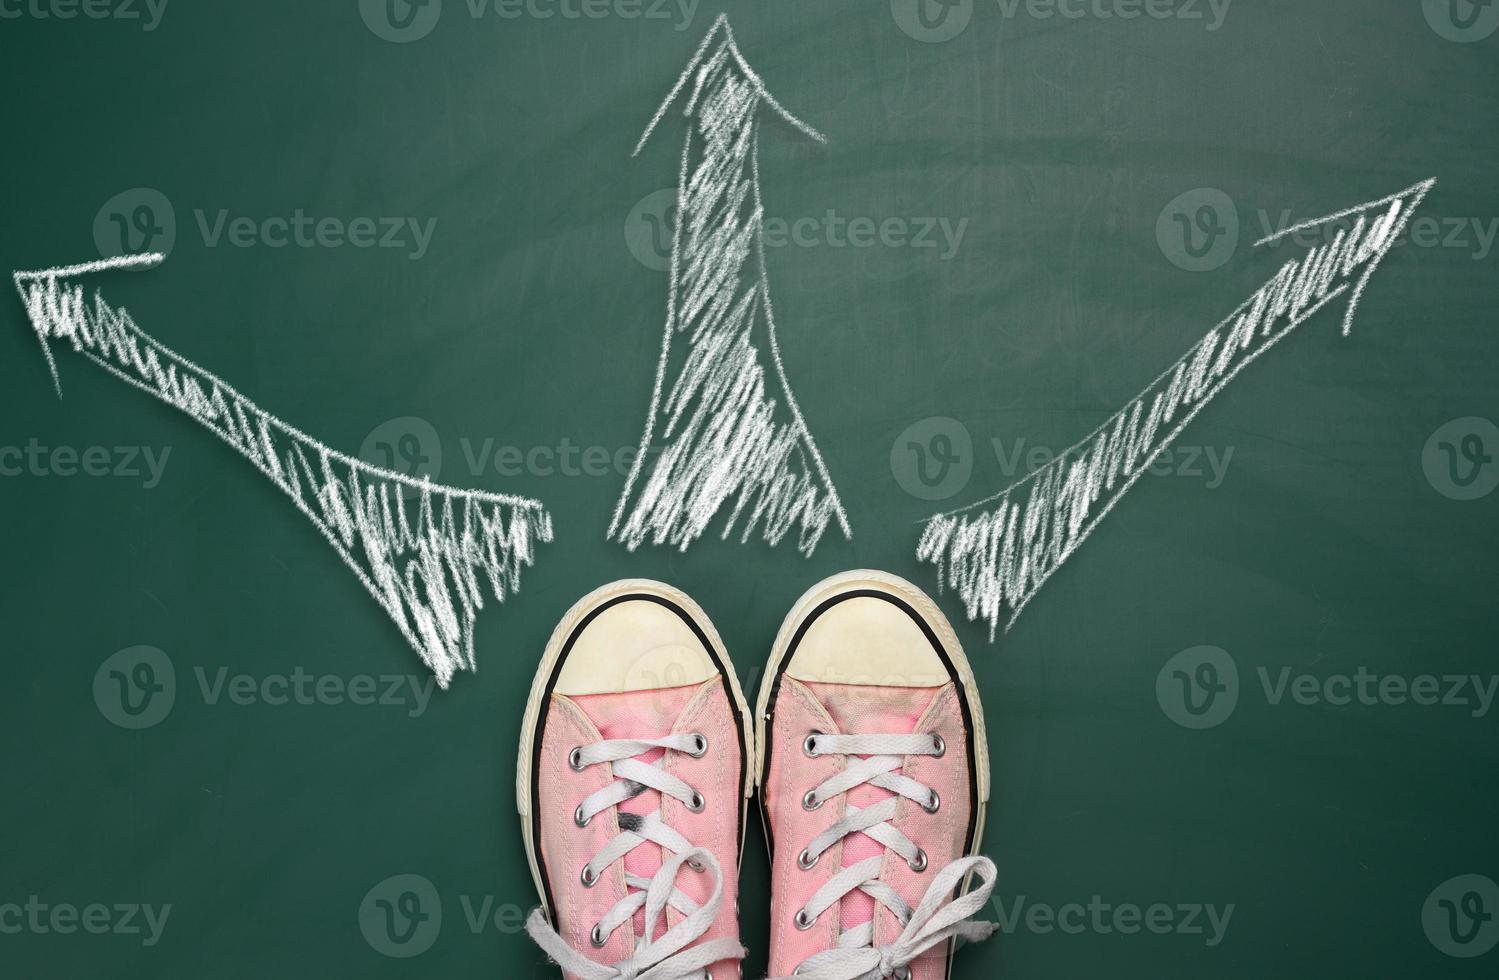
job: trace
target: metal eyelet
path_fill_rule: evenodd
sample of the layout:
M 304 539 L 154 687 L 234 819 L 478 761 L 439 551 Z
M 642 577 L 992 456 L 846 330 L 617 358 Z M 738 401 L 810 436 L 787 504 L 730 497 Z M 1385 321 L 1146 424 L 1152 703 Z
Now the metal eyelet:
M 804 907 L 796 913 L 793 920 L 794 924 L 798 930 L 804 931 L 812 927 L 815 921 L 814 917 L 810 916 Z
M 602 948 L 607 942 L 608 937 L 604 935 L 601 929 L 601 924 L 595 924 L 590 933 L 590 941 L 594 948 Z
M 815 750 L 815 739 L 824 733 L 814 730 L 805 737 L 802 746 L 803 751 L 806 756 L 810 758 L 816 758 L 818 755 Z
M 817 809 L 822 805 L 824 801 L 816 797 L 815 790 L 810 790 L 802 797 L 802 805 L 805 811 L 813 811 Z
M 597 874 L 590 865 L 585 864 L 581 872 L 580 877 L 581 884 L 586 888 L 591 888 L 597 883 L 598 879 Z
M 687 809 L 693 813 L 701 813 L 705 807 L 705 800 L 700 792 L 694 791 L 691 800 L 685 804 Z
M 945 741 L 940 734 L 934 732 L 930 734 L 933 741 L 933 757 L 940 758 L 945 754 Z
M 937 792 L 933 789 L 929 801 L 922 804 L 922 809 L 929 814 L 934 814 L 940 809 L 940 798 Z
M 685 753 L 694 758 L 702 758 L 706 753 L 708 749 L 708 741 L 702 733 L 693 732 L 690 737 L 694 739 L 696 748 L 695 750 L 687 750 Z
M 581 760 L 581 754 L 582 748 L 580 746 L 572 748 L 568 756 L 568 762 L 569 768 L 576 772 L 582 772 L 585 767 Z
M 575 825 L 580 828 L 586 827 L 592 817 L 585 818 L 583 814 L 582 806 L 581 802 L 575 810 L 573 817 Z
M 815 866 L 820 858 L 820 853 L 817 857 L 810 856 L 808 849 L 803 849 L 799 854 L 797 858 L 797 865 L 802 870 L 810 870 Z
M 907 862 L 911 871 L 915 873 L 920 873 L 926 870 L 928 866 L 928 858 L 925 851 L 918 848 L 915 858 Z
M 912 973 L 909 966 L 903 966 L 894 970 L 892 975 L 894 980 L 911 980 Z
M 706 870 L 706 865 L 696 858 L 689 858 L 686 862 L 690 869 L 700 874 Z

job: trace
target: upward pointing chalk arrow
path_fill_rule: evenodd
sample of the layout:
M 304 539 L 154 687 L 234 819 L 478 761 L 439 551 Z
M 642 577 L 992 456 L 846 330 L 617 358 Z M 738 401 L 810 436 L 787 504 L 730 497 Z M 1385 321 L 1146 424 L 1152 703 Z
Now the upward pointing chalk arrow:
M 809 556 L 832 520 L 851 538 L 847 517 L 795 399 L 781 362 L 763 252 L 763 219 L 757 156 L 759 110 L 764 106 L 818 143 L 824 136 L 782 107 L 741 55 L 725 15 L 719 16 L 634 147 L 637 154 L 672 107 L 679 104 L 688 128 L 680 163 L 665 329 L 651 402 L 636 459 L 614 512 L 608 535 L 632 550 L 645 541 L 687 549 L 725 508 L 721 536 L 738 531 L 741 542 L 757 532 L 772 545 L 795 529 L 800 550 Z
M 487 591 L 499 602 L 518 588 L 521 568 L 532 563 L 537 543 L 552 541 L 551 517 L 537 500 L 439 486 L 341 454 L 265 412 L 223 380 L 145 334 L 124 309 L 114 309 L 97 292 L 91 305 L 75 278 L 114 269 L 151 267 L 163 261 L 161 255 L 149 254 L 14 274 L 14 280 L 61 396 L 53 343 L 62 342 L 109 373 L 189 415 L 244 456 L 292 500 L 386 612 L 446 689 L 455 670 L 476 669 L 473 647 L 474 623 Z M 404 498 L 415 490 L 416 502 L 409 506 Z
M 969 619 L 986 619 L 992 638 L 1002 618 L 1008 617 L 1007 629 L 1033 597 L 1194 418 L 1242 370 L 1323 309 L 1344 298 L 1343 335 L 1348 334 L 1365 288 L 1436 181 L 1429 179 L 1390 196 L 1285 229 L 1255 244 L 1261 245 L 1284 240 L 1304 230 L 1345 223 L 1329 242 L 1286 264 L 1135 398 L 1090 434 L 1046 465 L 1000 492 L 961 509 L 932 517 L 926 524 L 917 549 L 917 559 L 936 565 L 941 586 L 953 588 L 964 602 Z

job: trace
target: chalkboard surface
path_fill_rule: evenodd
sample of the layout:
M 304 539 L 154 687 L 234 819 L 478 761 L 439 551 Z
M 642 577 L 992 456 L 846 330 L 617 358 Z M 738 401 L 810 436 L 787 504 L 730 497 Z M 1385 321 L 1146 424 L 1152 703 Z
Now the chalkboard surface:
M 476 0 L 207 4 L 142 0 L 0 0 L 5 180 L 0 189 L 0 268 L 23 271 L 145 250 L 168 253 L 159 269 L 105 272 L 87 281 L 155 337 L 332 448 L 456 487 L 539 498 L 556 523 L 514 595 L 479 614 L 473 672 L 442 690 L 387 617 L 277 489 L 195 422 L 55 343 L 61 401 L 20 301 L 0 303 L 0 486 L 6 679 L 0 691 L 0 976 L 260 978 L 556 975 L 519 927 L 534 898 L 514 810 L 513 766 L 524 695 L 551 627 L 577 596 L 615 577 L 655 577 L 687 589 L 710 613 L 752 693 L 781 617 L 804 588 L 846 567 L 886 568 L 936 592 L 938 576 L 914 557 L 923 519 L 1003 490 L 1107 419 L 1319 234 L 1254 246 L 1279 230 L 1436 179 L 1417 216 L 1371 280 L 1346 338 L 1339 309 L 1314 316 L 1209 404 L 1006 631 L 968 622 L 951 591 L 940 597 L 975 664 L 987 712 L 996 793 L 983 844 L 1000 867 L 996 940 L 959 951 L 955 977 L 1492 976 L 1499 957 L 1498 710 L 1499 436 L 1499 191 L 1499 6 L 1462 0 L 758 0 Z M 786 371 L 847 512 L 852 538 L 830 529 L 813 554 L 710 532 L 686 551 L 605 540 L 649 403 L 667 302 L 666 260 L 684 122 L 671 116 L 633 159 L 636 138 L 721 12 L 770 93 L 826 139 L 824 145 L 768 114 L 758 133 L 767 266 Z M 742 881 L 747 976 L 763 975 L 769 880 L 759 830 L 752 825 Z M 390 932 L 369 909 L 387 893 L 412 892 L 418 917 Z M 149 697 L 112 680 L 155 677 Z

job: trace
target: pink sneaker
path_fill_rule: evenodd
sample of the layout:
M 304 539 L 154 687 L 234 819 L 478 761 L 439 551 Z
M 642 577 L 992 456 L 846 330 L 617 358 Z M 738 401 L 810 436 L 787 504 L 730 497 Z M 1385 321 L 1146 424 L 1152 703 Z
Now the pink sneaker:
M 722 643 L 703 611 L 682 592 L 660 583 L 630 579 L 603 587 L 574 604 L 554 631 L 537 672 L 524 717 L 517 768 L 517 800 L 530 864 L 543 904 L 527 921 L 527 931 L 572 980 L 689 980 L 736 977 L 744 950 L 739 943 L 737 894 L 747 798 L 753 783 L 747 707 Z
M 947 620 L 927 596 L 905 580 L 876 571 L 853 571 L 825 580 L 803 595 L 781 626 L 760 691 L 756 717 L 761 801 L 772 855 L 769 975 L 810 980 L 873 978 L 944 980 L 954 941 L 986 939 L 996 927 L 970 917 L 983 908 L 994 886 L 995 867 L 988 858 L 970 856 L 981 835 L 990 782 L 982 712 L 972 671 Z M 973 873 L 983 878 L 980 888 L 957 897 Z

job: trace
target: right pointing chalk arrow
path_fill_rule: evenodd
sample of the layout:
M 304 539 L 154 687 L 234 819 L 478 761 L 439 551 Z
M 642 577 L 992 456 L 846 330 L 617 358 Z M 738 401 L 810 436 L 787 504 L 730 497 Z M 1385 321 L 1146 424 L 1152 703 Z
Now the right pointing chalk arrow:
M 986 619 L 992 640 L 1001 619 L 1008 615 L 1007 629 L 1038 591 L 1205 406 L 1247 366 L 1328 305 L 1347 297 L 1342 333 L 1348 335 L 1364 289 L 1435 182 L 1429 179 L 1388 197 L 1285 229 L 1255 244 L 1262 245 L 1338 221 L 1352 222 L 1329 242 L 1288 263 L 1126 406 L 1055 460 L 1002 491 L 966 507 L 936 516 L 927 521 L 917 549 L 917 559 L 936 565 L 942 588 L 953 588 L 963 600 L 969 620 Z

